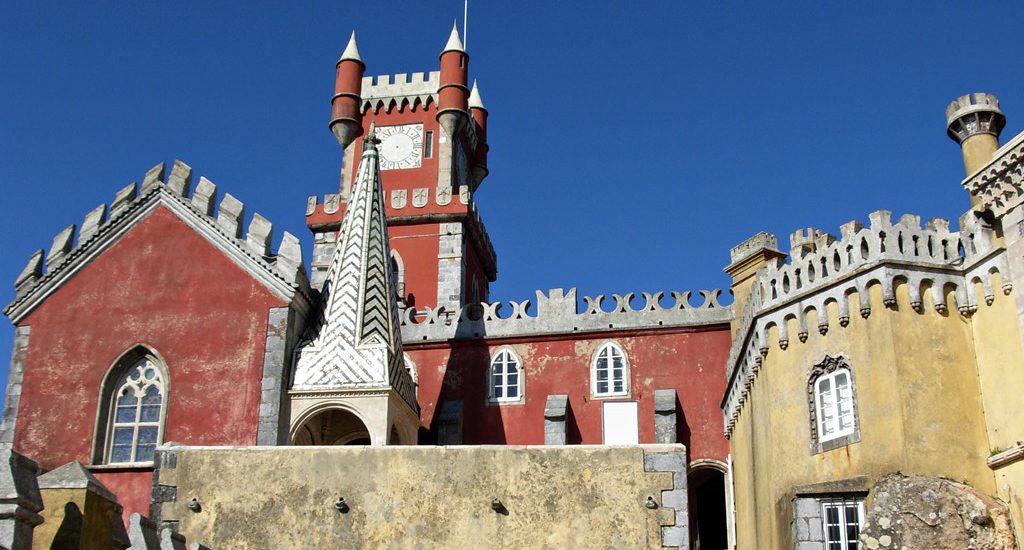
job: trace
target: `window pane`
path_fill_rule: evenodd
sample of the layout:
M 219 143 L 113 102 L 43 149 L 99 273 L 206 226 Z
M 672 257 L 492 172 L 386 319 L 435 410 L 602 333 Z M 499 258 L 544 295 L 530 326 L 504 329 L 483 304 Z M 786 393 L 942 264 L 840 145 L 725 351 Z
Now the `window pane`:
M 518 372 L 518 368 L 517 363 L 513 360 L 512 360 L 508 362 L 506 372 L 510 374 L 516 373 Z
M 155 451 L 155 445 L 139 445 L 137 449 L 135 461 L 138 462 L 145 462 L 152 461 L 154 457 Z
M 134 404 L 127 406 L 121 406 L 120 403 L 116 410 L 116 423 L 131 423 L 135 421 L 136 407 Z
M 623 392 L 624 390 L 624 385 L 623 381 L 621 377 L 614 379 L 613 386 L 613 391 L 616 392 Z
M 596 373 L 596 377 L 599 382 L 608 380 L 608 372 L 606 369 L 602 369 L 599 367 Z
M 159 422 L 160 418 L 160 412 L 161 408 L 159 404 L 154 405 L 144 405 L 141 407 L 140 422 Z
M 110 462 L 114 463 L 129 462 L 131 461 L 131 446 L 120 446 L 116 445 L 112 448 Z
M 507 390 L 507 397 L 510 398 L 518 398 L 518 388 L 515 386 L 510 386 Z
M 147 404 L 158 404 L 161 402 L 162 398 L 160 391 L 158 387 L 154 385 L 150 385 L 146 390 L 142 400 L 144 405 Z
M 138 435 L 138 442 L 140 445 L 145 444 L 155 444 L 158 432 L 158 427 L 154 426 L 144 426 L 139 428 Z
M 608 383 L 605 381 L 599 381 L 597 384 L 597 393 L 608 393 Z
M 113 438 L 113 443 L 115 446 L 122 445 L 126 445 L 130 446 L 132 444 L 134 428 L 128 427 L 126 428 L 115 428 Z
M 518 385 L 518 374 L 512 373 L 510 373 L 507 377 L 507 386 L 512 387 L 514 387 Z

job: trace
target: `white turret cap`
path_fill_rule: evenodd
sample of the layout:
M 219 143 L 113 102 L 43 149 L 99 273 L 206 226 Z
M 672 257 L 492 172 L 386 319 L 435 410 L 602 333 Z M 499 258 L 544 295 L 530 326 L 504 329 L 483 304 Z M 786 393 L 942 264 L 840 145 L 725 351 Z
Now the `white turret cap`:
M 486 108 L 483 103 L 479 92 L 476 80 L 474 80 L 470 95 L 468 99 L 468 106 L 471 108 L 476 108 L 486 110 Z
M 450 51 L 456 51 L 465 53 L 458 31 L 457 22 L 453 22 L 453 28 L 447 43 L 441 54 Z
M 356 35 L 355 31 L 353 30 L 352 34 L 347 46 L 338 62 L 348 60 L 352 60 L 360 63 L 364 63 L 361 57 L 357 46 Z

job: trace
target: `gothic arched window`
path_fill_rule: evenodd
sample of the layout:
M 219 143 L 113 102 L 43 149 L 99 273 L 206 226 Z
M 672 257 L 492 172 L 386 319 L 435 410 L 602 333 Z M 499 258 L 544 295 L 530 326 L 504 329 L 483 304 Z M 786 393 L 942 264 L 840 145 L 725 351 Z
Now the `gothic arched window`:
M 598 397 L 625 396 L 629 394 L 629 365 L 625 354 L 619 345 L 613 342 L 609 342 L 602 345 L 594 356 L 591 367 L 591 384 L 593 396 Z
M 509 349 L 505 348 L 498 351 L 491 360 L 489 370 L 489 401 L 498 403 L 519 402 L 523 400 L 523 383 L 520 359 Z
M 104 417 L 106 421 L 101 447 L 101 460 L 108 464 L 132 464 L 153 462 L 155 448 L 162 442 L 166 408 L 167 386 L 166 374 L 161 364 L 150 354 L 136 352 L 127 355 L 111 372 L 104 386 Z
M 855 442 L 860 440 L 853 376 L 849 363 L 842 357 L 834 357 L 826 356 L 822 362 L 812 367 L 808 381 L 808 401 L 811 424 L 812 453 L 817 453 Z

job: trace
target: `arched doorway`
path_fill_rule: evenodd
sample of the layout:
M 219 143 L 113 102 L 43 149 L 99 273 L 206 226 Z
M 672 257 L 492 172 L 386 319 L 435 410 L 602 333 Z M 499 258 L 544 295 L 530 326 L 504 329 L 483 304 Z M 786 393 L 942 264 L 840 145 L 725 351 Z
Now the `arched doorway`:
M 351 411 L 340 408 L 330 408 L 317 413 L 304 422 L 298 427 L 293 436 L 293 445 L 371 445 L 371 440 L 369 431 L 361 419 Z
M 716 461 L 709 461 L 702 464 L 695 463 L 691 468 L 689 476 L 689 505 L 691 521 L 691 547 L 695 550 L 724 550 L 730 548 L 729 543 L 728 509 L 726 495 L 727 490 L 725 468 Z

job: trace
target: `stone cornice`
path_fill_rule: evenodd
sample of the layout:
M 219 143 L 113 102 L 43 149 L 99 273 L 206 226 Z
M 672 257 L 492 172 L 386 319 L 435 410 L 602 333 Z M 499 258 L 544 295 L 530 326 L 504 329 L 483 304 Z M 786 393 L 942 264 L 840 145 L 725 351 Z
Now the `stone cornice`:
M 726 367 L 728 383 L 721 403 L 725 414 L 726 436 L 729 437 L 765 358 L 773 345 L 785 351 L 790 341 L 790 324 L 795 324 L 800 342 L 806 341 L 811 328 L 823 335 L 835 327 L 827 312 L 827 304 L 835 301 L 838 311 L 837 325 L 846 328 L 853 309 L 865 318 L 871 315 L 872 307 L 867 289 L 875 283 L 881 286 L 883 302 L 887 308 L 896 306 L 895 286 L 901 282 L 907 285 L 910 308 L 923 313 L 922 289 L 930 288 L 932 304 L 938 313 L 946 314 L 945 288 L 953 287 L 956 306 L 961 316 L 970 316 L 977 308 L 971 286 L 977 281 L 983 285 L 986 303 L 991 304 L 995 297 L 992 274 L 1003 274 L 1002 292 L 1008 293 L 1013 287 L 1005 275 L 1008 271 L 1004 249 L 997 242 L 994 232 L 969 215 L 964 218 L 965 227 L 958 233 L 949 232 L 945 220 L 933 220 L 922 230 L 915 216 L 904 216 L 897 225 L 891 223 L 887 212 L 873 212 L 871 227 L 866 228 L 855 222 L 844 225 L 842 241 L 822 240 L 826 245 L 820 250 L 804 254 L 788 263 L 780 261 L 759 271 L 733 341 Z M 818 326 L 807 327 L 807 315 L 812 311 L 817 312 Z M 775 328 L 777 341 L 768 341 L 769 330 Z
M 998 150 L 990 163 L 963 181 L 961 185 L 972 194 L 980 198 L 984 206 L 992 210 L 997 217 L 1001 217 L 1010 210 L 1024 203 L 1024 168 L 1021 163 L 1024 158 L 1024 131 Z
M 998 453 L 992 456 L 987 461 L 987 466 L 994 470 L 1014 463 L 1024 459 L 1024 442 L 1018 442 L 1017 445 L 1009 449 Z

